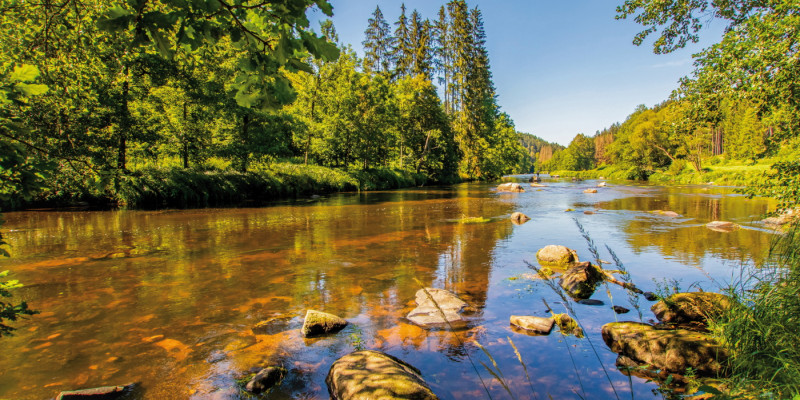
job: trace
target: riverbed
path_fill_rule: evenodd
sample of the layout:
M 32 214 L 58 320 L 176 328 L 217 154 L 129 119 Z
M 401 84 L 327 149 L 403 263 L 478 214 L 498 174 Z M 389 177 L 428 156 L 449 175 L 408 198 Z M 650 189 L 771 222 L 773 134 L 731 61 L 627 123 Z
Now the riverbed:
M 580 223 L 599 249 L 602 261 L 613 261 L 606 245 L 618 255 L 637 287 L 661 293 L 673 289 L 715 291 L 740 278 L 743 264 L 761 261 L 774 233 L 759 221 L 774 203 L 765 199 L 748 199 L 731 188 L 714 186 L 661 186 L 611 181 L 607 187 L 596 187 L 600 181 L 545 180 L 541 188 L 527 185 L 524 193 L 494 193 L 492 184 L 474 183 L 383 192 L 347 193 L 282 202 L 261 208 L 143 211 L 33 211 L 6 213 L 3 230 L 13 258 L 0 260 L 0 271 L 8 270 L 26 286 L 15 293 L 42 313 L 16 324 L 16 336 L 0 339 L 0 399 L 50 399 L 63 390 L 138 382 L 140 399 L 227 399 L 250 398 L 235 387 L 237 377 L 254 367 L 282 364 L 290 373 L 268 399 L 327 399 L 325 376 L 335 359 L 358 348 L 383 350 L 415 366 L 441 399 L 488 398 L 509 398 L 505 388 L 480 364 L 493 365 L 475 341 L 491 353 L 511 391 L 519 398 L 631 398 L 661 398 L 655 383 L 622 375 L 613 364 L 617 355 L 605 348 L 599 328 L 607 322 L 640 319 L 626 292 L 619 287 L 601 287 L 592 298 L 604 301 L 603 306 L 574 305 L 575 315 L 588 335 L 582 339 L 560 334 L 557 329 L 547 336 L 528 336 L 511 330 L 510 315 L 548 316 L 546 301 L 557 313 L 566 311 L 560 297 L 533 274 L 527 263 L 536 264 L 536 250 L 553 243 L 576 249 L 581 260 L 594 259 L 576 223 Z M 405 320 L 420 284 L 454 291 L 472 307 L 468 325 L 456 332 L 423 329 Z M 335 335 L 305 340 L 299 331 L 307 308 L 346 317 L 350 326 Z M 731 232 L 712 231 L 704 225 L 713 220 L 733 221 L 742 227 Z M 532 219 L 517 226 L 508 217 L 518 210 Z M 650 303 L 641 298 L 641 320 L 651 320 Z M 630 314 L 615 315 L 612 304 L 634 309 Z M 519 362 L 510 341 L 518 348 L 531 380 Z M 680 217 L 664 216 L 655 210 L 675 211 Z M 253 330 L 254 324 L 268 320 L 264 328 Z M 599 193 L 583 193 L 586 188 L 597 188 Z

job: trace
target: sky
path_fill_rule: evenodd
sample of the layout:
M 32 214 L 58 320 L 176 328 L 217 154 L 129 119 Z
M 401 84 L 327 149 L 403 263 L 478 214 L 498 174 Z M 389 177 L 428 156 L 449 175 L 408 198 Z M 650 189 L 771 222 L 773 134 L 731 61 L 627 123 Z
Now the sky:
M 566 145 L 579 133 L 590 135 L 616 122 L 622 122 L 640 104 L 651 106 L 667 99 L 681 77 L 689 75 L 693 69 L 692 55 L 719 40 L 723 28 L 718 24 L 712 24 L 701 32 L 701 42 L 667 55 L 653 55 L 651 40 L 640 46 L 633 46 L 632 39 L 642 28 L 632 20 L 615 20 L 615 7 L 624 0 L 467 0 L 470 7 L 478 6 L 483 14 L 492 71 L 501 110 L 512 117 L 518 131 L 534 134 L 546 140 Z M 329 0 L 334 7 L 333 21 L 341 41 L 350 45 L 363 57 L 362 43 L 368 19 L 378 4 L 390 25 L 399 17 L 401 0 Z M 447 0 L 406 0 L 407 13 L 416 8 L 425 18 L 435 19 L 439 8 Z M 318 10 L 309 15 L 314 19 L 324 17 Z

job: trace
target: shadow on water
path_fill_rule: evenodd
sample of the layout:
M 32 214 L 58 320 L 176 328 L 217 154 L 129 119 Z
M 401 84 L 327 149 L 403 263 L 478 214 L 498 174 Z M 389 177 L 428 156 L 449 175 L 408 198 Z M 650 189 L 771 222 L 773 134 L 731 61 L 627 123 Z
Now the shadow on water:
M 582 259 L 589 258 L 572 219 L 577 217 L 600 244 L 608 243 L 624 259 L 640 287 L 655 289 L 652 279 L 675 275 L 691 281 L 724 277 L 739 250 L 758 255 L 771 234 L 757 229 L 744 229 L 728 234 L 708 231 L 702 225 L 714 215 L 751 227 L 747 219 L 764 211 L 769 202 L 743 199 L 720 190 L 615 185 L 588 196 L 583 190 L 597 183 L 557 180 L 519 194 L 494 194 L 491 185 L 479 184 L 335 195 L 256 208 L 152 211 L 54 212 L 6 213 L 7 240 L 12 244 L 13 258 L 0 261 L 0 270 L 8 269 L 27 286 L 18 293 L 42 313 L 18 325 L 17 336 L 0 340 L 0 398 L 39 399 L 53 397 L 58 391 L 138 381 L 146 390 L 139 398 L 247 399 L 234 385 L 237 378 L 256 367 L 280 363 L 291 373 L 269 398 L 327 398 L 324 379 L 333 360 L 357 348 L 381 349 L 416 366 L 441 398 L 483 398 L 485 394 L 466 357 L 482 358 L 477 342 L 491 351 L 515 394 L 531 391 L 506 337 L 512 337 L 526 361 L 536 390 L 556 398 L 573 397 L 578 375 L 587 392 L 613 396 L 600 366 L 584 341 L 555 333 L 537 338 L 513 333 L 508 323 L 510 314 L 547 316 L 542 299 L 556 305 L 557 297 L 539 282 L 521 277 L 529 271 L 523 261 L 535 261 L 535 250 L 549 244 L 563 244 L 578 250 Z M 473 308 L 466 327 L 455 332 L 423 329 L 405 320 L 419 286 L 414 281 L 455 292 Z M 339 314 L 352 324 L 334 336 L 304 340 L 299 330 L 307 308 Z M 600 326 L 618 317 L 607 307 L 578 306 L 577 313 L 593 342 L 601 345 Z M 633 389 L 638 398 L 652 397 L 653 384 L 636 378 Z M 494 397 L 505 397 L 504 390 L 483 370 L 479 371 Z M 515 227 L 507 217 L 516 210 L 531 216 L 532 221 Z M 670 221 L 649 212 L 655 209 L 674 210 L 684 216 Z M 614 366 L 615 354 L 601 350 L 604 365 Z M 614 383 L 628 388 L 628 378 L 614 371 Z M 610 304 L 626 296 L 612 288 Z M 266 319 L 270 323 L 254 331 L 253 326 Z M 459 223 L 479 216 L 482 223 Z M 575 365 L 565 354 L 574 353 Z

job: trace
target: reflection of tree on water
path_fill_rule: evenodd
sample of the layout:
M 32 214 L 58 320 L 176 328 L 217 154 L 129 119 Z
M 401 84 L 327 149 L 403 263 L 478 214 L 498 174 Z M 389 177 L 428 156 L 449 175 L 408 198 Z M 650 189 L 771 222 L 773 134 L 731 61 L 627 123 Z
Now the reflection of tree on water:
M 402 322 L 419 287 L 414 278 L 426 285 L 445 288 L 456 292 L 480 312 L 485 305 L 494 245 L 513 231 L 507 220 L 473 225 L 454 223 L 463 216 L 506 216 L 514 205 L 482 195 L 468 194 L 467 184 L 459 187 L 454 201 L 452 192 L 423 195 L 413 190 L 408 200 L 399 193 L 361 205 L 338 198 L 309 207 L 281 206 L 263 209 L 80 213 L 35 213 L 6 215 L 9 225 L 25 223 L 27 230 L 10 235 L 16 257 L 10 261 L 16 276 L 30 285 L 29 300 L 48 313 L 37 317 L 38 331 L 24 331 L 6 343 L 26 350 L 0 360 L 0 386 L 9 388 L 4 394 L 11 397 L 23 392 L 15 383 L 58 376 L 64 383 L 63 389 L 87 385 L 102 386 L 104 374 L 112 373 L 115 381 L 140 381 L 152 393 L 187 394 L 188 382 L 211 371 L 204 358 L 214 350 L 235 348 L 236 368 L 247 369 L 272 357 L 306 365 L 300 377 L 311 387 L 324 387 L 324 364 L 349 347 L 348 332 L 335 338 L 336 346 L 306 343 L 282 332 L 258 336 L 259 345 L 243 339 L 257 321 L 278 317 L 292 331 L 298 328 L 305 310 L 311 308 L 338 314 L 363 327 L 364 340 L 380 349 L 421 349 L 419 363 L 424 364 L 433 352 L 458 360 L 475 348 L 464 349 L 449 331 L 427 331 Z M 192 350 L 186 358 L 178 360 L 166 349 L 170 345 Z M 25 391 L 25 396 L 51 397 L 53 387 Z M 457 333 L 464 343 L 482 332 L 470 328 Z M 49 347 L 32 348 L 47 342 L 48 335 L 59 334 Z M 169 368 L 168 380 L 152 363 Z M 109 362 L 108 352 L 122 361 Z M 67 356 L 55 349 L 70 349 Z
M 741 229 L 727 233 L 720 233 L 706 229 L 704 225 L 710 221 L 723 220 L 731 221 L 741 224 L 748 224 L 758 219 L 769 210 L 770 201 L 763 199 L 748 200 L 740 196 L 731 196 L 728 189 L 719 189 L 711 193 L 707 189 L 663 188 L 667 193 L 655 193 L 651 196 L 634 196 L 598 203 L 597 207 L 601 209 L 641 212 L 634 218 L 622 218 L 613 220 L 620 224 L 619 229 L 625 232 L 628 243 L 637 252 L 649 248 L 657 248 L 662 255 L 682 261 L 696 264 L 709 254 L 730 261 L 741 261 L 742 256 L 760 259 L 769 246 L 770 235 L 762 231 L 747 229 Z M 674 218 L 658 215 L 657 210 L 672 211 L 677 212 L 682 217 Z

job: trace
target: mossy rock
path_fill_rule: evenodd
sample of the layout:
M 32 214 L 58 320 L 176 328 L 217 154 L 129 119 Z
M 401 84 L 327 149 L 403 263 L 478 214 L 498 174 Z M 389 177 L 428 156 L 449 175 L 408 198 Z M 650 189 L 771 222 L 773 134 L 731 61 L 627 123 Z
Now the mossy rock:
M 663 323 L 676 325 L 698 323 L 703 325 L 707 325 L 709 319 L 717 318 L 732 307 L 732 299 L 726 295 L 709 292 L 693 292 L 691 293 L 678 293 L 656 303 L 651 308 L 657 319 Z
M 399 399 L 432 400 L 438 399 L 421 376 L 420 371 L 407 363 L 395 357 L 381 352 L 370 350 L 365 350 L 351 353 L 340 358 L 334 362 L 325 380 L 332 400 L 392 400 Z
M 308 310 L 304 322 L 302 329 L 303 336 L 308 337 L 337 332 L 345 327 L 348 323 L 347 321 L 335 315 L 313 310 Z
M 589 262 L 577 263 L 562 274 L 559 280 L 559 285 L 572 297 L 576 299 L 587 299 L 593 295 L 599 283 L 603 281 L 604 275 L 599 268 Z
M 548 245 L 538 251 L 536 254 L 537 259 L 540 265 L 545 266 L 565 266 L 578 261 L 578 256 L 576 251 L 560 245 Z
M 698 376 L 718 377 L 727 373 L 729 354 L 727 350 L 707 334 L 683 329 L 667 330 L 657 329 L 650 325 L 633 322 L 608 323 L 602 327 L 602 336 L 604 341 L 611 350 L 618 354 L 623 355 L 641 364 L 647 364 L 657 369 L 680 374 L 684 374 L 691 367 Z
M 573 335 L 579 338 L 583 338 L 584 334 L 583 330 L 573 318 L 567 314 L 561 313 L 563 314 L 553 314 L 552 318 L 554 319 L 555 323 L 559 328 L 560 332 L 564 335 Z

